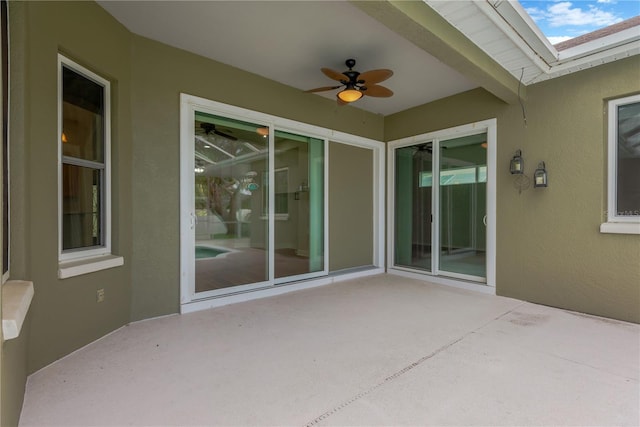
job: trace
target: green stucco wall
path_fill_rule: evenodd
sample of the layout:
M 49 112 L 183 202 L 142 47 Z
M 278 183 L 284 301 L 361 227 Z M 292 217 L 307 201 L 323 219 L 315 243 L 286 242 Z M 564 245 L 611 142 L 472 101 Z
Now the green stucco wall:
M 525 103 L 527 122 L 525 126 L 520 105 L 507 105 L 481 89 L 475 90 L 408 110 L 385 118 L 385 141 L 497 117 L 498 130 L 497 183 L 497 275 L 496 290 L 498 294 L 538 303 L 627 321 L 640 322 L 640 235 L 600 234 L 599 225 L 605 221 L 606 199 L 606 100 L 640 92 L 640 58 L 636 56 L 530 86 Z M 532 176 L 538 162 L 545 161 L 549 177 L 549 187 L 545 189 L 530 188 L 520 194 L 514 186 L 514 177 L 509 174 L 509 161 L 517 149 L 523 150 L 527 176 Z
M 329 203 L 329 272 L 343 269 L 360 267 L 373 265 L 373 199 L 374 167 L 372 150 L 331 142 L 329 146 L 329 189 L 328 193 Z
M 11 278 L 33 280 L 35 295 L 30 309 L 31 323 L 28 346 L 28 371 L 32 372 L 119 327 L 129 322 L 131 291 L 131 165 L 130 56 L 130 33 L 94 2 L 12 2 L 10 29 L 17 37 L 11 40 L 12 59 L 22 56 L 21 60 L 12 61 L 11 72 L 16 78 L 16 88 L 12 76 L 11 121 L 11 171 L 12 185 L 11 208 Z M 59 51 L 111 81 L 113 94 L 112 117 L 112 251 L 125 257 L 125 266 L 62 280 L 58 280 L 57 178 L 58 138 L 57 109 L 57 57 Z M 105 289 L 106 300 L 96 304 L 96 289 Z
M 2 361 L 3 367 L 1 389 L 2 401 L 1 399 L 0 425 L 4 427 L 17 426 L 22 408 L 23 400 L 28 372 L 27 364 L 28 344 L 28 335 L 23 332 L 20 336 L 2 343 Z M 22 331 L 30 331 L 30 316 L 27 317 L 22 327 Z

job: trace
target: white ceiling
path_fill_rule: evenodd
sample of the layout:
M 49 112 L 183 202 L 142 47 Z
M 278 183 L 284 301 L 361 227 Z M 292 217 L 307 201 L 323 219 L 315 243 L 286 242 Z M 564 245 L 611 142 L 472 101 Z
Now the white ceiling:
M 321 74 L 320 67 L 328 67 L 340 72 L 347 70 L 344 61 L 353 57 L 357 62 L 355 69 L 361 72 L 381 68 L 391 69 L 395 74 L 382 84 L 396 93 L 390 98 L 365 97 L 353 105 L 368 111 L 386 115 L 475 88 L 479 86 L 355 7 L 345 1 L 194 1 L 98 1 L 99 4 L 132 32 L 215 60 L 303 90 L 332 85 L 336 82 Z M 308 96 L 324 96 L 335 99 L 336 90 Z

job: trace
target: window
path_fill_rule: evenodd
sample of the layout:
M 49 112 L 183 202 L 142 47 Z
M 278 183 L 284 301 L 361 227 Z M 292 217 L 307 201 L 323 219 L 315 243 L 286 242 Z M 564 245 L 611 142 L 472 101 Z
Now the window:
M 88 258 L 93 259 L 110 255 L 110 120 L 110 83 L 87 69 L 60 55 L 59 60 L 59 210 L 59 258 L 61 262 L 75 261 Z M 60 277 L 68 277 L 69 272 L 61 269 Z M 91 268 L 90 271 L 83 270 L 80 274 L 102 268 Z M 113 262 L 108 262 L 107 268 L 113 266 Z
M 607 222 L 601 225 L 601 232 L 640 234 L 640 94 L 610 101 L 608 107 L 608 191 Z

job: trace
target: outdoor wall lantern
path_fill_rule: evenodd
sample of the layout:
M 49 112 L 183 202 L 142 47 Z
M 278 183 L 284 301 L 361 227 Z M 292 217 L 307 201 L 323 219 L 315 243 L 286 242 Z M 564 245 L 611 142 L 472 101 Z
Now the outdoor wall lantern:
M 546 167 L 544 160 L 543 162 L 540 162 L 537 169 L 535 170 L 534 175 L 534 188 L 541 187 L 548 187 L 547 174 L 545 167 Z
M 524 172 L 524 164 L 521 150 L 517 150 L 515 155 L 513 157 L 510 162 L 510 173 L 513 174 L 523 174 Z

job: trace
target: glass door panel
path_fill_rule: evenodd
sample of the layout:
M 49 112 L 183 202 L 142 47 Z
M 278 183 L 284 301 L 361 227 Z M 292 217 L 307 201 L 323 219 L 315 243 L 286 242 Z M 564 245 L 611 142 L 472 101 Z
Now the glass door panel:
M 487 172 L 486 133 L 442 141 L 439 145 L 439 243 L 440 247 L 438 269 L 443 274 L 480 281 L 484 281 L 486 276 L 486 220 Z
M 313 138 L 276 130 L 274 144 L 274 201 L 274 270 L 276 279 L 310 274 L 324 271 L 324 141 Z
M 195 252 L 195 289 L 196 293 L 249 284 L 269 281 L 269 241 L 268 222 L 265 216 L 269 213 L 262 204 L 262 195 L 268 191 L 265 173 L 268 169 L 268 139 L 257 132 L 263 126 L 196 111 L 193 143 L 194 148 Z
M 431 271 L 432 257 L 432 193 L 433 181 L 432 177 L 433 159 L 433 146 L 432 142 L 397 149 L 395 159 L 395 207 L 395 265 Z

